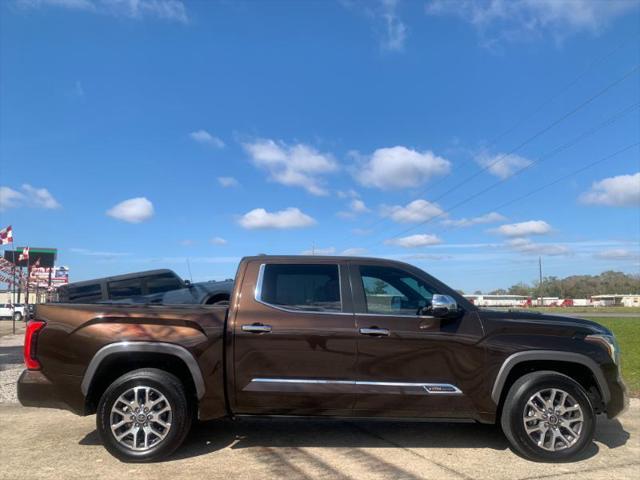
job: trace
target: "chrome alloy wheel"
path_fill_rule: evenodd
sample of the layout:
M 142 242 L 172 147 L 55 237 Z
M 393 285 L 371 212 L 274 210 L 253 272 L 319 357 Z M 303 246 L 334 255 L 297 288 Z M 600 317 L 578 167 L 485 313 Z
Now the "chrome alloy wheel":
M 111 431 L 116 441 L 132 450 L 139 451 L 145 451 L 159 444 L 167 435 L 171 429 L 172 413 L 171 407 L 165 396 L 154 388 L 146 386 L 137 386 L 129 389 L 119 396 L 113 405 L 110 415 L 110 425 Z
M 523 414 L 524 427 L 527 434 L 536 445 L 544 450 L 553 451 L 562 450 L 573 446 L 579 439 L 582 431 L 584 418 L 582 409 L 576 400 L 565 391 L 553 388 L 549 388 L 538 391 L 530 397 L 525 406 Z

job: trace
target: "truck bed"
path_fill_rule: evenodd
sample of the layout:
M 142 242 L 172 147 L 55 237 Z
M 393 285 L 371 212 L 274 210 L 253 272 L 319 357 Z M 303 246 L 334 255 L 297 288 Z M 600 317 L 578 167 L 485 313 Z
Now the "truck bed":
M 77 413 L 90 414 L 95 410 L 94 388 L 88 375 L 95 376 L 97 372 L 91 372 L 91 361 L 109 345 L 113 356 L 121 362 L 127 362 L 127 344 L 134 342 L 149 342 L 149 355 L 160 356 L 164 350 L 173 348 L 186 351 L 195 361 L 195 366 L 186 365 L 200 373 L 203 385 L 194 385 L 195 393 L 202 395 L 201 404 L 207 407 L 200 412 L 201 419 L 214 418 L 225 414 L 223 375 L 223 342 L 227 312 L 227 306 L 180 305 L 172 306 L 151 305 L 61 304 L 41 304 L 36 308 L 35 319 L 47 322 L 38 340 L 37 354 L 42 364 L 42 380 L 52 384 L 52 394 Z M 130 362 L 144 362 L 139 358 L 130 357 Z

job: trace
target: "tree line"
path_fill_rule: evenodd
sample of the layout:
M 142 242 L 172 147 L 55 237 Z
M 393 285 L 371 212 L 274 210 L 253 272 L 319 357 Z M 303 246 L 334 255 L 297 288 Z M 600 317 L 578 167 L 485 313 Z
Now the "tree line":
M 535 297 L 588 298 L 594 295 L 605 294 L 640 294 L 640 274 L 629 274 L 613 271 L 606 271 L 597 275 L 576 275 L 563 278 L 552 276 L 543 278 L 542 284 L 538 281 L 528 284 L 523 282 L 513 285 L 507 289 L 499 289 L 488 293 L 499 295 L 509 294 Z M 475 294 L 482 294 L 478 290 Z

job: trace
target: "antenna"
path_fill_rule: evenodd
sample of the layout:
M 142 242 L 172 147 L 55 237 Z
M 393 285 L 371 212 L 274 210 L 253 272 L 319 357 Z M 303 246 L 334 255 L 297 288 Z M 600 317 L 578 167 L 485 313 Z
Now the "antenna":
M 190 261 L 188 257 L 187 256 L 186 261 L 188 269 L 189 277 L 192 284 L 193 282 L 192 274 L 190 266 Z

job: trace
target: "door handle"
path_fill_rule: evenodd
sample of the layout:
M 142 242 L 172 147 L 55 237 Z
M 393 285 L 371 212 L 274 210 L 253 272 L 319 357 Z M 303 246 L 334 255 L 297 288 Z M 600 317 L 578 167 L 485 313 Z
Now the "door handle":
M 246 332 L 255 333 L 267 333 L 271 332 L 272 328 L 270 325 L 257 324 L 254 324 L 250 325 L 242 325 L 242 331 Z
M 371 328 L 361 328 L 359 329 L 359 333 L 363 335 L 376 336 L 389 336 L 390 332 L 387 328 L 381 328 L 373 327 Z

